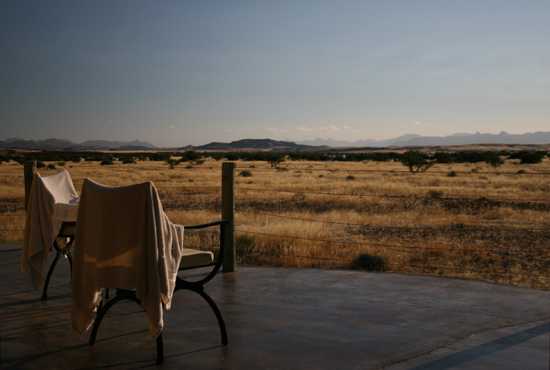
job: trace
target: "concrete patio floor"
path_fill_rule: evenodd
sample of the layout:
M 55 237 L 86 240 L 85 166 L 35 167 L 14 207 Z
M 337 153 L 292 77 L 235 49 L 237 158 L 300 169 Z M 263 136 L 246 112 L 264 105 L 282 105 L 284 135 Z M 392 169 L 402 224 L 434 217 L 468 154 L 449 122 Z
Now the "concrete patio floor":
M 28 276 L 19 272 L 18 263 L 20 252 L 17 246 L 0 245 L 0 369 L 120 369 L 135 368 L 188 369 L 425 369 L 497 369 L 550 370 L 550 292 L 540 291 L 453 279 L 409 275 L 299 269 L 241 267 L 238 272 L 217 276 L 206 288 L 222 309 L 228 328 L 229 346 L 221 348 L 215 318 L 201 298 L 189 292 L 177 292 L 173 310 L 167 313 L 165 335 L 165 363 L 155 366 L 155 343 L 146 330 L 147 325 L 140 307 L 132 303 L 122 303 L 114 306 L 103 322 L 95 347 L 87 346 L 87 336 L 80 336 L 72 331 L 70 321 L 70 289 L 67 263 L 61 261 L 55 273 L 48 302 L 40 302 L 40 292 L 32 290 Z

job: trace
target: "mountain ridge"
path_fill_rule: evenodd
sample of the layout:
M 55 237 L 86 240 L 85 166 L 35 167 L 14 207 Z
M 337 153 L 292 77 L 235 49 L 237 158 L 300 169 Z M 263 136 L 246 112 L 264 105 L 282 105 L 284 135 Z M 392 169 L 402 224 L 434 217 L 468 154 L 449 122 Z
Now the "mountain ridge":
M 242 139 L 226 143 L 224 142 L 213 142 L 198 146 L 194 146 L 193 149 L 198 150 L 212 151 L 217 150 L 217 151 L 238 150 L 280 150 L 278 151 L 286 150 L 314 150 L 323 149 L 323 146 L 314 146 L 301 144 L 291 141 L 283 141 L 266 138 L 261 139 Z
M 101 140 L 88 140 L 80 143 L 76 143 L 65 139 L 50 138 L 41 140 L 30 140 L 18 138 L 9 138 L 4 140 L 0 140 L 0 149 L 16 149 L 39 150 L 69 150 L 73 151 L 94 150 L 107 150 L 111 149 L 124 150 L 132 150 L 155 149 L 155 146 L 147 142 L 137 140 L 129 141 Z
M 177 150 L 220 151 L 252 151 L 256 150 L 287 151 L 316 150 L 346 148 L 384 148 L 407 147 L 425 147 L 492 144 L 539 145 L 550 144 L 550 132 L 543 131 L 520 134 L 511 134 L 503 131 L 497 134 L 485 133 L 459 133 L 443 136 L 425 136 L 414 134 L 407 134 L 394 138 L 382 140 L 365 140 L 349 141 L 329 139 L 318 139 L 298 141 L 278 140 L 267 138 L 253 139 L 249 138 L 226 142 L 212 142 L 202 145 L 189 145 L 173 149 Z M 10 138 L 0 141 L 0 149 L 49 150 L 83 151 L 90 150 L 147 150 L 162 149 L 144 141 L 87 140 L 80 143 L 76 143 L 65 139 L 50 138 L 42 140 L 29 140 L 18 138 Z
M 486 144 L 500 144 L 539 145 L 550 144 L 550 132 L 541 131 L 518 134 L 510 134 L 502 130 L 500 133 L 496 134 L 475 132 L 477 133 L 459 133 L 443 136 L 425 136 L 413 134 L 407 134 L 395 138 L 382 140 L 339 141 L 328 139 L 316 139 L 299 141 L 298 143 L 306 145 L 317 145 L 321 144 L 336 148 L 350 147 L 378 147 L 382 148 L 387 147 L 440 146 L 463 145 Z

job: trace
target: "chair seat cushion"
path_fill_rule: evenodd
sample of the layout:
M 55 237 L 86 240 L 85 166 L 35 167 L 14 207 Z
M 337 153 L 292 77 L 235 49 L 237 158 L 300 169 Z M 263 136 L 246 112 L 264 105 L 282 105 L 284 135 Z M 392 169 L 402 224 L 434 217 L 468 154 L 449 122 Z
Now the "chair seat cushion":
M 187 269 L 195 267 L 207 265 L 211 264 L 214 260 L 214 256 L 212 252 L 193 249 L 187 248 L 183 248 L 183 254 L 182 259 L 180 265 L 180 269 Z

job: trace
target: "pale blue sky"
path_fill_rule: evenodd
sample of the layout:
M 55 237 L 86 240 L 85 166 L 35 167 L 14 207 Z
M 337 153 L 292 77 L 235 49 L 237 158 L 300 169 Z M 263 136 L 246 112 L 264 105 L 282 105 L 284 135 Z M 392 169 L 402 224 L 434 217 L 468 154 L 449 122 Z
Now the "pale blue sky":
M 550 129 L 550 1 L 465 0 L 401 1 L 299 1 L 137 1 L 38 1 L 4 0 L 0 4 L 0 138 L 14 137 L 38 138 L 57 137 L 80 141 L 88 139 L 138 139 L 169 146 L 252 137 L 270 137 L 297 140 L 317 137 L 347 139 L 385 138 L 410 133 L 441 135 L 456 132 L 524 132 Z

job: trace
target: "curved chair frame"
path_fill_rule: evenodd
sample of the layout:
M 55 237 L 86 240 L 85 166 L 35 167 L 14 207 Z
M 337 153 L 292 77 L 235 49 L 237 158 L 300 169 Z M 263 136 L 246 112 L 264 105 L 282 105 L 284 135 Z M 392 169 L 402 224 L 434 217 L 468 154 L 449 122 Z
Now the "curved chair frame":
M 47 294 L 49 283 L 54 270 L 58 262 L 60 256 L 64 257 L 68 260 L 72 277 L 72 260 L 71 249 L 74 242 L 76 222 L 70 221 L 72 222 L 63 222 L 60 230 L 53 243 L 53 247 L 56 253 L 55 257 L 51 264 L 47 274 L 42 293 L 41 300 L 46 301 L 48 297 Z M 65 239 L 66 243 L 64 248 L 60 248 L 58 243 L 58 239 Z
M 222 314 L 215 302 L 204 290 L 204 285 L 214 278 L 219 271 L 222 265 L 224 253 L 224 237 L 229 223 L 225 220 L 203 224 L 184 226 L 186 230 L 201 229 L 216 226 L 220 226 L 220 249 L 218 257 L 214 263 L 188 268 L 180 268 L 180 271 L 206 267 L 212 267 L 205 277 L 196 281 L 188 281 L 178 276 L 176 282 L 174 293 L 179 290 L 189 290 L 196 293 L 206 301 L 216 316 L 220 332 L 222 346 L 226 346 L 228 342 L 226 327 Z M 141 301 L 137 298 L 135 290 L 117 289 L 114 297 L 109 300 L 108 294 L 109 290 L 107 288 L 99 306 L 89 339 L 89 345 L 94 345 L 100 325 L 107 311 L 116 303 L 125 300 L 131 300 L 141 305 Z M 156 364 L 162 364 L 164 357 L 162 333 L 156 338 L 157 350 Z

